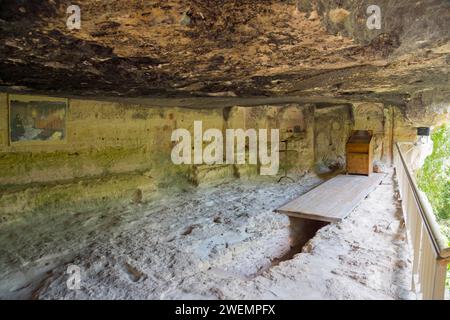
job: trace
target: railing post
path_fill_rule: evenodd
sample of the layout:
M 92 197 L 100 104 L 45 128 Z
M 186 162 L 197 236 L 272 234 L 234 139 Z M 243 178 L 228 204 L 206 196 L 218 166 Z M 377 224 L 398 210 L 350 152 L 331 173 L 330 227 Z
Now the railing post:
M 447 272 L 447 263 L 443 263 L 443 262 L 438 260 L 435 265 L 435 269 L 433 283 L 433 290 L 432 299 L 435 300 L 441 300 L 445 299 L 445 283 Z
M 413 251 L 413 264 L 412 269 L 413 275 L 413 279 L 416 279 L 418 274 L 419 267 L 420 249 L 420 241 L 422 237 L 422 232 L 423 228 L 422 223 L 417 213 L 414 218 L 416 221 L 416 227 L 409 232 L 414 236 L 412 236 L 411 243 Z

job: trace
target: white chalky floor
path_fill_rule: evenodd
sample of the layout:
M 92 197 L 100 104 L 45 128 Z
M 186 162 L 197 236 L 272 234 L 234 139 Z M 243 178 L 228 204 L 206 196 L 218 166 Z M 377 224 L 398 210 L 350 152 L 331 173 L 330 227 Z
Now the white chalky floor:
M 301 252 L 288 260 L 276 263 L 277 259 L 290 251 L 290 221 L 286 216 L 273 213 L 275 208 L 318 185 L 322 180 L 312 175 L 301 178 L 296 183 L 243 182 L 238 180 L 210 188 L 200 188 L 179 194 L 168 195 L 146 204 L 104 209 L 99 211 L 39 215 L 0 225 L 0 298 L 77 299 L 411 299 L 415 297 L 409 290 L 409 253 L 393 179 L 391 173 L 342 223 L 323 227 Z M 68 265 L 78 265 L 81 270 L 80 290 L 68 290 Z

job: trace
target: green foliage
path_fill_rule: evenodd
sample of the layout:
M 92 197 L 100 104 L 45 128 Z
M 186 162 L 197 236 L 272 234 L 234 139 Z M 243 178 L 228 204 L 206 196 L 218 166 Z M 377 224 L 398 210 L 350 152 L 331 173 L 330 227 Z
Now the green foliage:
M 448 264 L 447 267 L 447 271 L 446 284 L 446 288 L 450 290 L 450 264 Z
M 450 218 L 450 123 L 439 128 L 433 133 L 432 138 L 434 145 L 433 153 L 426 159 L 423 168 L 418 173 L 418 180 L 419 188 L 425 192 L 439 221 L 445 224 Z

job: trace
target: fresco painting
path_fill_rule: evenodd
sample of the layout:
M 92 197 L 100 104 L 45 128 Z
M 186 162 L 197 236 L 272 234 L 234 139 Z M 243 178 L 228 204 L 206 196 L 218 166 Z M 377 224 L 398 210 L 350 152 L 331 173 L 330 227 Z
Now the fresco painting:
M 13 143 L 23 141 L 61 141 L 65 139 L 66 129 L 66 115 L 67 103 L 64 99 L 59 101 L 35 99 L 25 99 L 18 97 L 10 97 L 10 141 Z

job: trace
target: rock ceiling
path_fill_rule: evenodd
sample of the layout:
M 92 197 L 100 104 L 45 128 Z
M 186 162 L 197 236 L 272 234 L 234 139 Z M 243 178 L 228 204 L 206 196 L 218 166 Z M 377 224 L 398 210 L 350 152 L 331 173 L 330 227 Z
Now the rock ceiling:
M 208 97 L 246 98 L 265 97 L 272 98 L 292 96 L 326 102 L 360 100 L 390 102 L 417 108 L 426 105 L 438 105 L 442 110 L 450 99 L 450 0 L 411 1 L 407 0 L 352 1 L 348 0 L 324 1 L 227 0 L 157 1 L 131 0 L 79 0 L 82 24 L 80 30 L 68 30 L 66 9 L 72 3 L 61 0 L 31 1 L 0 0 L 0 31 L 2 42 L 0 49 L 0 85 L 7 90 L 39 92 L 85 96 L 172 98 Z M 369 30 L 366 25 L 367 7 L 375 2 L 381 7 L 382 30 Z

